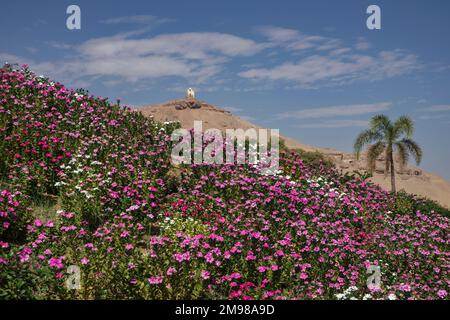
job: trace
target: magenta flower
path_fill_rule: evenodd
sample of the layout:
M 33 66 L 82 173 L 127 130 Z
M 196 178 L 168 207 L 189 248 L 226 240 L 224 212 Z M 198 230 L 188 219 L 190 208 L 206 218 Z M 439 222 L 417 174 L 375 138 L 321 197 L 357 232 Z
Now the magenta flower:
M 148 280 L 150 284 L 161 284 L 163 281 L 163 277 L 161 276 L 153 276 L 148 279 Z
M 61 257 L 59 258 L 50 258 L 48 261 L 49 266 L 53 268 L 60 269 L 64 267 Z
M 437 294 L 441 299 L 443 299 L 447 297 L 447 291 L 442 289 L 438 291 Z
M 264 266 L 259 266 L 257 269 L 260 273 L 263 273 L 268 269 Z
M 201 277 L 205 280 L 209 279 L 210 277 L 210 273 L 208 271 L 204 270 L 202 270 L 201 273 Z

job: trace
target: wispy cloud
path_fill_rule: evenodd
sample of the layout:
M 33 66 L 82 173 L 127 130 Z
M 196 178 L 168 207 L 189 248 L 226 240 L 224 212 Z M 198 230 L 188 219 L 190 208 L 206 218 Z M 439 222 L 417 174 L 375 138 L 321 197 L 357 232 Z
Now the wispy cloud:
M 58 59 L 36 63 L 27 59 L 21 59 L 21 63 L 28 62 L 33 69 L 59 79 L 84 80 L 94 79 L 109 84 L 113 81 L 132 82 L 170 77 L 177 77 L 181 82 L 189 81 L 191 85 L 208 84 L 210 87 L 220 83 L 220 88 L 229 88 L 238 83 L 236 90 L 253 90 L 257 88 L 274 88 L 280 84 L 290 88 L 306 88 L 347 84 L 358 80 L 373 81 L 403 75 L 417 68 L 417 56 L 400 50 L 386 51 L 375 53 L 361 53 L 368 45 L 362 37 L 355 46 L 346 46 L 338 39 L 316 35 L 308 35 L 297 30 L 277 27 L 260 27 L 257 32 L 264 37 L 263 41 L 226 33 L 212 32 L 192 32 L 161 34 L 150 37 L 146 33 L 152 25 L 164 23 L 172 20 L 149 15 L 137 15 L 111 18 L 103 21 L 104 24 L 139 24 L 140 28 L 106 37 L 94 38 L 77 44 L 51 43 L 52 47 L 64 50 L 71 49 L 69 53 Z M 261 67 L 258 63 L 264 54 L 275 55 L 274 62 Z M 252 66 L 245 63 L 240 65 L 238 59 L 252 57 L 256 63 Z M 220 82 L 228 78 L 228 85 Z M 227 68 L 230 63 L 234 63 L 234 68 Z
M 300 119 L 328 118 L 343 116 L 351 116 L 375 113 L 388 110 L 392 104 L 391 102 L 379 102 L 381 103 L 365 104 L 341 105 L 337 106 L 333 106 L 317 108 L 309 108 L 291 112 L 287 112 L 279 114 L 278 117 L 280 119 L 287 119 L 291 118 Z
M 262 35 L 268 39 L 272 46 L 283 46 L 288 49 L 293 50 L 303 50 L 307 49 L 326 50 L 336 48 L 340 46 L 340 40 L 316 35 L 308 35 L 301 32 L 297 30 L 272 26 L 257 27 L 257 31 Z
M 233 107 L 224 107 L 223 109 L 232 113 L 236 113 L 241 111 L 244 109 Z
M 173 76 L 188 79 L 192 83 L 201 83 L 220 73 L 225 65 L 231 58 L 255 55 L 266 47 L 252 40 L 224 33 L 204 32 L 185 33 L 163 34 L 148 38 L 132 39 L 130 33 L 123 33 L 108 37 L 91 39 L 80 44 L 71 46 L 74 51 L 69 58 L 41 63 L 6 53 L 2 53 L 0 57 L 3 61 L 29 63 L 35 71 L 63 80 L 70 78 L 77 79 L 83 77 L 98 78 L 102 77 L 119 79 L 123 81 L 134 82 L 141 80 Z M 53 43 L 61 49 L 67 49 L 69 46 Z
M 367 50 L 372 47 L 371 46 L 371 45 L 364 37 L 360 37 L 355 45 L 355 49 L 360 50 Z
M 370 48 L 370 43 L 363 37 L 358 38 L 354 45 L 346 46 L 340 39 L 306 34 L 296 30 L 271 26 L 258 28 L 259 33 L 263 35 L 268 41 L 265 46 L 274 50 L 284 49 L 291 53 L 291 57 L 285 60 L 285 62 L 267 67 L 254 67 L 240 72 L 239 76 L 243 78 L 261 81 L 287 81 L 296 83 L 302 87 L 308 87 L 324 85 L 342 85 L 358 80 L 375 81 L 406 74 L 418 68 L 417 56 L 401 50 L 396 50 L 367 53 L 361 53 Z M 298 59 L 299 54 L 303 54 L 304 58 Z
M 450 111 L 450 104 L 446 105 L 435 105 L 425 108 L 420 109 L 419 111 L 422 112 L 430 112 L 434 113 L 445 112 Z
M 190 33 L 167 34 L 159 35 L 151 38 L 133 39 L 126 37 L 103 38 L 93 39 L 81 44 L 78 50 L 83 58 L 81 62 L 84 72 L 92 76 L 118 76 L 130 81 L 136 81 L 142 79 L 169 76 L 176 76 L 195 79 L 196 81 L 201 82 L 219 73 L 222 69 L 223 64 L 233 57 L 242 56 L 249 56 L 261 51 L 264 47 L 252 40 L 228 34 L 207 32 L 194 32 Z
M 241 77 L 250 79 L 261 80 L 268 80 L 272 81 L 279 80 L 292 81 L 297 83 L 302 86 L 308 86 L 318 84 L 325 81 L 329 84 L 341 84 L 351 82 L 360 79 L 372 81 L 385 79 L 411 72 L 417 68 L 417 61 L 416 56 L 398 51 L 385 51 L 380 53 L 376 56 L 344 53 L 335 55 L 313 55 L 302 59 L 296 62 L 288 62 L 269 68 L 254 68 L 238 73 Z
M 249 122 L 252 122 L 257 120 L 256 118 L 251 116 L 241 115 L 242 116 L 238 116 L 242 119 Z
M 441 120 L 445 118 L 447 118 L 447 116 L 445 115 L 433 113 L 434 114 L 421 115 L 417 118 L 420 120 Z
M 313 123 L 301 124 L 297 126 L 298 128 L 317 129 L 330 129 L 335 128 L 356 127 L 364 127 L 368 126 L 369 122 L 370 121 L 362 120 L 329 120 L 320 122 L 316 123 Z
M 434 105 L 422 108 L 415 110 L 419 113 L 418 118 L 420 120 L 428 121 L 432 120 L 437 121 L 441 120 L 441 123 L 448 123 L 448 121 L 444 121 L 449 118 L 450 114 L 450 104 L 446 105 L 447 104 L 442 104 L 438 105 Z
M 134 15 L 130 16 L 125 16 L 106 19 L 101 21 L 101 23 L 108 24 L 141 24 L 150 25 L 148 24 L 157 25 L 175 21 L 174 19 L 166 18 L 161 18 L 156 16 L 150 15 Z

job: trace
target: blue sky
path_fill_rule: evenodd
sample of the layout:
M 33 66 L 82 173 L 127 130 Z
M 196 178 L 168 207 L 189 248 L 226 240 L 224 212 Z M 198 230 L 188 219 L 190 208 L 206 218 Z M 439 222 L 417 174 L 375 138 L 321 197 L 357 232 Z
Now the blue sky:
M 71 87 L 85 87 L 92 93 L 135 106 L 158 103 L 183 96 L 183 91 L 191 86 L 196 89 L 198 98 L 229 109 L 259 125 L 276 128 L 306 144 L 351 151 L 353 140 L 375 113 L 384 113 L 394 118 L 406 113 L 416 121 L 415 138 L 424 148 L 422 168 L 450 179 L 450 18 L 450 2 L 445 0 L 425 1 L 322 1 L 133 1 L 3 1 L 0 13 L 0 61 L 27 63 L 39 74 L 45 74 Z M 371 3 L 381 6 L 382 30 L 368 30 L 366 26 L 366 9 Z M 81 30 L 71 31 L 66 28 L 66 9 L 72 3 L 81 7 Z

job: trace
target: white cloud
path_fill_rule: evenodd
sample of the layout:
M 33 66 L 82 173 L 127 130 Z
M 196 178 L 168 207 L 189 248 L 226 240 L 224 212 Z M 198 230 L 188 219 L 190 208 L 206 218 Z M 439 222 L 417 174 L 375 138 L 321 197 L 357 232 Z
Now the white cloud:
M 364 127 L 368 126 L 369 122 L 370 121 L 362 120 L 326 120 L 328 121 L 324 121 L 317 123 L 313 123 L 301 124 L 296 127 L 303 128 L 309 128 L 314 129 L 319 128 L 324 129 L 352 127 Z
M 261 51 L 264 47 L 252 40 L 228 34 L 209 32 L 194 32 L 190 33 L 165 34 L 146 39 L 129 39 L 121 37 L 109 37 L 90 40 L 84 43 L 80 47 L 80 51 L 83 55 L 91 57 L 120 57 L 150 55 L 177 55 L 187 59 L 198 60 L 212 58 L 213 54 L 217 54 L 230 57 L 235 56 L 249 56 Z
M 148 38 L 134 39 L 129 38 L 144 31 L 142 29 L 107 37 L 91 39 L 77 46 L 73 45 L 71 55 L 62 60 L 49 61 L 41 63 L 20 57 L 5 53 L 0 56 L 4 60 L 30 64 L 35 72 L 51 76 L 61 81 L 86 77 L 94 78 L 111 77 L 125 81 L 135 82 L 141 80 L 173 76 L 187 79 L 192 83 L 201 83 L 220 73 L 224 69 L 223 65 L 231 59 L 240 56 L 251 56 L 263 50 L 265 46 L 252 40 L 224 33 L 200 32 L 164 34 Z M 68 49 L 67 45 L 52 43 L 62 49 Z M 111 79 L 103 79 L 109 83 Z
M 165 18 L 161 18 L 156 16 L 150 15 L 134 15 L 132 16 L 125 16 L 106 19 L 101 21 L 102 23 L 107 24 L 151 24 L 153 25 L 165 23 L 174 21 L 173 19 Z
M 223 109 L 232 113 L 236 113 L 242 111 L 242 109 L 241 108 L 231 107 L 223 107 Z
M 424 108 L 418 111 L 425 112 L 430 112 L 434 113 L 450 111 L 450 104 L 448 105 L 435 105 L 425 108 Z
M 446 115 L 438 114 L 434 114 L 430 115 L 422 115 L 417 118 L 420 120 L 440 120 L 446 118 Z
M 360 50 L 367 50 L 372 47 L 371 46 L 371 45 L 364 37 L 360 37 L 355 45 L 355 49 Z
M 417 69 L 417 57 L 401 50 L 382 51 L 377 53 L 360 53 L 370 48 L 370 43 L 361 36 L 353 46 L 344 46 L 340 39 L 304 34 L 296 30 L 269 26 L 258 28 L 259 33 L 266 37 L 269 41 L 266 46 L 273 49 L 283 48 L 292 53 L 292 57 L 285 59 L 285 62 L 267 67 L 250 67 L 238 74 L 243 78 L 264 81 L 291 81 L 302 87 L 309 87 L 323 85 L 340 85 L 358 80 L 375 81 L 393 77 L 405 74 Z M 297 58 L 299 52 L 312 52 L 302 59 Z
M 252 122 L 258 120 L 254 117 L 250 116 L 240 115 L 239 117 L 244 120 L 248 122 Z
M 391 102 L 380 102 L 382 103 L 364 104 L 342 105 L 317 108 L 312 108 L 300 110 L 292 112 L 288 112 L 279 114 L 277 118 L 284 119 L 294 118 L 297 119 L 329 118 L 341 116 L 349 116 L 360 115 L 379 112 L 388 110 L 392 104 Z
M 292 88 L 327 86 L 347 84 L 357 80 L 374 81 L 393 77 L 405 74 L 417 68 L 416 56 L 399 50 L 387 51 L 363 55 L 352 46 L 344 47 L 340 40 L 316 35 L 308 35 L 292 29 L 273 27 L 264 27 L 257 29 L 265 38 L 264 42 L 225 33 L 211 32 L 193 32 L 162 34 L 150 37 L 144 36 L 153 23 L 169 20 L 149 15 L 112 18 L 102 21 L 107 24 L 130 23 L 143 25 L 142 28 L 105 37 L 90 39 L 80 44 L 50 43 L 54 47 L 60 49 L 72 49 L 60 59 L 40 62 L 20 59 L 21 63 L 27 62 L 36 72 L 45 74 L 61 81 L 103 81 L 106 85 L 119 81 L 135 82 L 166 77 L 177 77 L 194 85 L 207 83 L 211 86 L 220 84 L 222 89 L 231 87 L 219 81 L 227 79 L 229 83 L 239 83 L 239 90 L 244 91 L 259 88 L 274 88 L 277 82 L 287 81 Z M 257 64 L 262 53 L 280 55 L 280 49 L 289 51 L 280 57 L 285 62 L 266 65 L 241 66 L 241 71 L 237 71 L 238 78 L 226 68 L 227 64 L 244 57 L 252 57 Z M 359 48 L 364 49 L 363 39 L 359 39 Z M 246 79 L 257 80 L 252 83 Z M 278 57 L 272 61 L 280 61 Z
M 309 49 L 324 50 L 328 50 L 336 48 L 340 46 L 340 40 L 314 35 L 307 35 L 300 32 L 296 30 L 292 29 L 270 26 L 266 26 L 258 28 L 259 33 L 266 37 L 270 42 L 272 46 L 284 46 L 288 49 L 293 50 L 302 50 Z
M 280 80 L 292 81 L 297 83 L 301 86 L 308 86 L 320 84 L 322 82 L 327 81 L 329 85 L 346 83 L 361 79 L 370 81 L 383 79 L 401 75 L 412 71 L 417 68 L 415 56 L 398 51 L 385 51 L 379 53 L 377 56 L 354 54 L 322 55 L 314 55 L 304 58 L 297 62 L 288 62 L 269 68 L 254 68 L 238 73 L 241 77 L 250 79 L 275 81 Z
M 192 79 L 196 82 L 203 82 L 217 74 L 223 69 L 223 65 L 232 57 L 253 55 L 265 48 L 254 41 L 228 34 L 203 32 L 193 33 L 166 34 L 150 38 L 136 39 L 129 39 L 126 34 L 88 40 L 80 45 L 77 49 L 79 54 L 77 59 L 72 62 L 72 68 L 81 74 L 91 76 L 115 76 L 123 78 L 128 81 L 132 81 L 169 76 L 174 76 Z

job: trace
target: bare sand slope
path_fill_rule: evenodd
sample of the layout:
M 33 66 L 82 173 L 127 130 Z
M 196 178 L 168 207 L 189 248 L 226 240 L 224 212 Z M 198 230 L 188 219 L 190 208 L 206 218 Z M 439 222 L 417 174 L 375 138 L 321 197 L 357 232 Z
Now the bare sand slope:
M 135 109 L 147 116 L 152 116 L 155 120 L 162 121 L 179 121 L 184 128 L 193 128 L 194 121 L 201 120 L 203 124 L 203 130 L 211 128 L 216 128 L 221 130 L 241 128 L 244 129 L 260 127 L 236 116 L 225 110 L 209 104 L 203 101 L 192 99 L 180 99 L 166 102 L 162 104 L 150 106 L 146 106 Z M 404 168 L 400 168 L 397 164 L 397 190 L 404 190 L 409 193 L 420 195 L 437 201 L 450 209 L 450 182 L 440 177 L 411 166 Z M 323 153 L 328 157 L 344 172 L 351 172 L 355 170 L 366 170 L 366 159 L 363 153 L 358 161 L 354 155 L 329 148 L 320 148 L 303 144 L 291 138 L 282 136 L 288 148 L 294 149 L 299 148 L 308 151 L 317 151 Z M 377 160 L 376 170 L 371 180 L 387 190 L 390 190 L 390 177 L 385 175 L 383 161 L 382 157 Z

